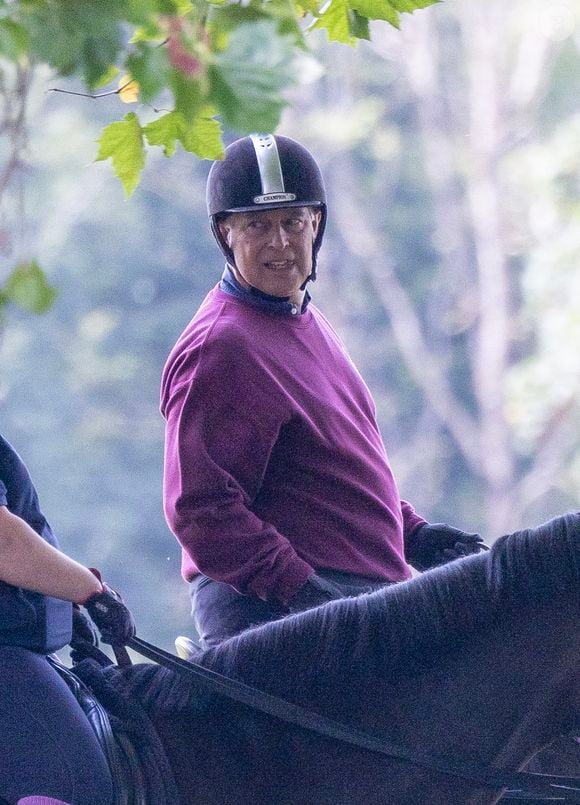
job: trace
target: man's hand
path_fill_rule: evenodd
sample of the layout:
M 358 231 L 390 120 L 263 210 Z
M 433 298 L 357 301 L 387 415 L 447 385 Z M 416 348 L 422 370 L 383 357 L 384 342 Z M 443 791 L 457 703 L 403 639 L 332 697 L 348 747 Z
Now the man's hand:
M 103 642 L 116 646 L 123 646 L 135 635 L 136 631 L 134 620 L 130 611 L 125 605 L 121 596 L 103 582 L 103 591 L 90 597 L 84 604 L 92 619 L 99 629 Z
M 98 648 L 99 644 L 99 635 L 95 625 L 88 615 L 84 613 L 78 604 L 73 604 L 73 617 L 71 645 L 75 642 L 80 640 Z
M 407 540 L 405 547 L 406 560 L 418 570 L 423 571 L 444 564 L 466 555 L 475 554 L 487 549 L 480 535 L 475 533 L 468 533 L 443 523 L 426 524 L 417 529 Z
M 288 603 L 288 607 L 291 613 L 298 613 L 318 606 L 340 597 L 340 592 L 336 589 L 332 583 L 319 576 L 314 573 L 308 580 L 294 595 Z

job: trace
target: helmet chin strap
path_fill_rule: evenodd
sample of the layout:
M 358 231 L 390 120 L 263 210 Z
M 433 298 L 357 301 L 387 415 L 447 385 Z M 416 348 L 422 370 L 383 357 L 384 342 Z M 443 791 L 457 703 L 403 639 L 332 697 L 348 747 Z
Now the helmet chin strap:
M 312 266 L 310 274 L 306 278 L 300 287 L 300 290 L 303 291 L 306 289 L 308 282 L 315 282 L 317 277 L 316 268 L 317 270 L 317 257 L 313 248 L 312 262 Z
M 220 231 L 218 222 L 212 217 L 210 224 L 211 230 L 213 235 L 228 263 L 235 268 L 235 259 L 233 253 L 224 240 Z

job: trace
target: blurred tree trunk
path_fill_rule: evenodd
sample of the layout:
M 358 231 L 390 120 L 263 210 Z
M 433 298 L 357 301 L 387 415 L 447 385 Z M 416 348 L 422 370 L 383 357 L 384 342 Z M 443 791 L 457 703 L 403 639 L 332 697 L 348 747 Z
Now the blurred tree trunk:
M 505 420 L 504 384 L 510 351 L 510 331 L 509 322 L 513 307 L 509 291 L 508 264 L 501 223 L 503 217 L 501 180 L 497 172 L 502 144 L 502 121 L 506 110 L 502 108 L 502 88 L 505 77 L 500 71 L 501 60 L 495 43 L 501 40 L 502 15 L 498 14 L 498 6 L 491 3 L 484 8 L 471 5 L 468 14 L 462 9 L 462 26 L 468 85 L 469 127 L 469 149 L 466 175 L 466 199 L 473 241 L 477 286 L 478 311 L 473 356 L 473 382 L 478 411 L 480 464 L 486 488 L 485 502 L 490 532 L 495 533 L 507 530 L 512 526 L 511 516 L 515 463 L 509 429 Z
M 5 256 L 12 256 L 15 246 L 15 233 L 21 232 L 19 218 L 24 216 L 22 186 L 14 187 L 15 182 L 21 177 L 26 164 L 27 128 L 27 106 L 32 78 L 32 69 L 18 66 L 13 68 L 0 70 L 0 135 L 5 142 L 0 169 L 0 255 Z M 13 197 L 8 199 L 10 189 Z

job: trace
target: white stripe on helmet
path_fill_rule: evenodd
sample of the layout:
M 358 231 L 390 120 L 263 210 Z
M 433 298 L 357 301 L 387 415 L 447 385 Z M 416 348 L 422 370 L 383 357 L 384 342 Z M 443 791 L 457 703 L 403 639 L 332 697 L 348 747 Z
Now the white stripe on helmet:
M 250 136 L 255 150 L 261 182 L 262 192 L 264 196 L 277 193 L 284 194 L 285 190 L 283 174 L 275 138 L 270 134 L 252 134 Z

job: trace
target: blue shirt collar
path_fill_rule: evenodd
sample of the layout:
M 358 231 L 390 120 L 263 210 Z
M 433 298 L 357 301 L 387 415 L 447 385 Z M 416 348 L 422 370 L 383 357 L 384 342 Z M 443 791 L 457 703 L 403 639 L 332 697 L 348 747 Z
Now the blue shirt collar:
M 226 264 L 219 287 L 223 291 L 245 302 L 261 309 L 270 311 L 279 315 L 295 315 L 304 313 L 311 299 L 307 290 L 300 310 L 297 305 L 290 302 L 287 297 L 278 297 L 269 295 L 255 288 L 246 288 L 241 285 L 236 278 L 230 266 Z

